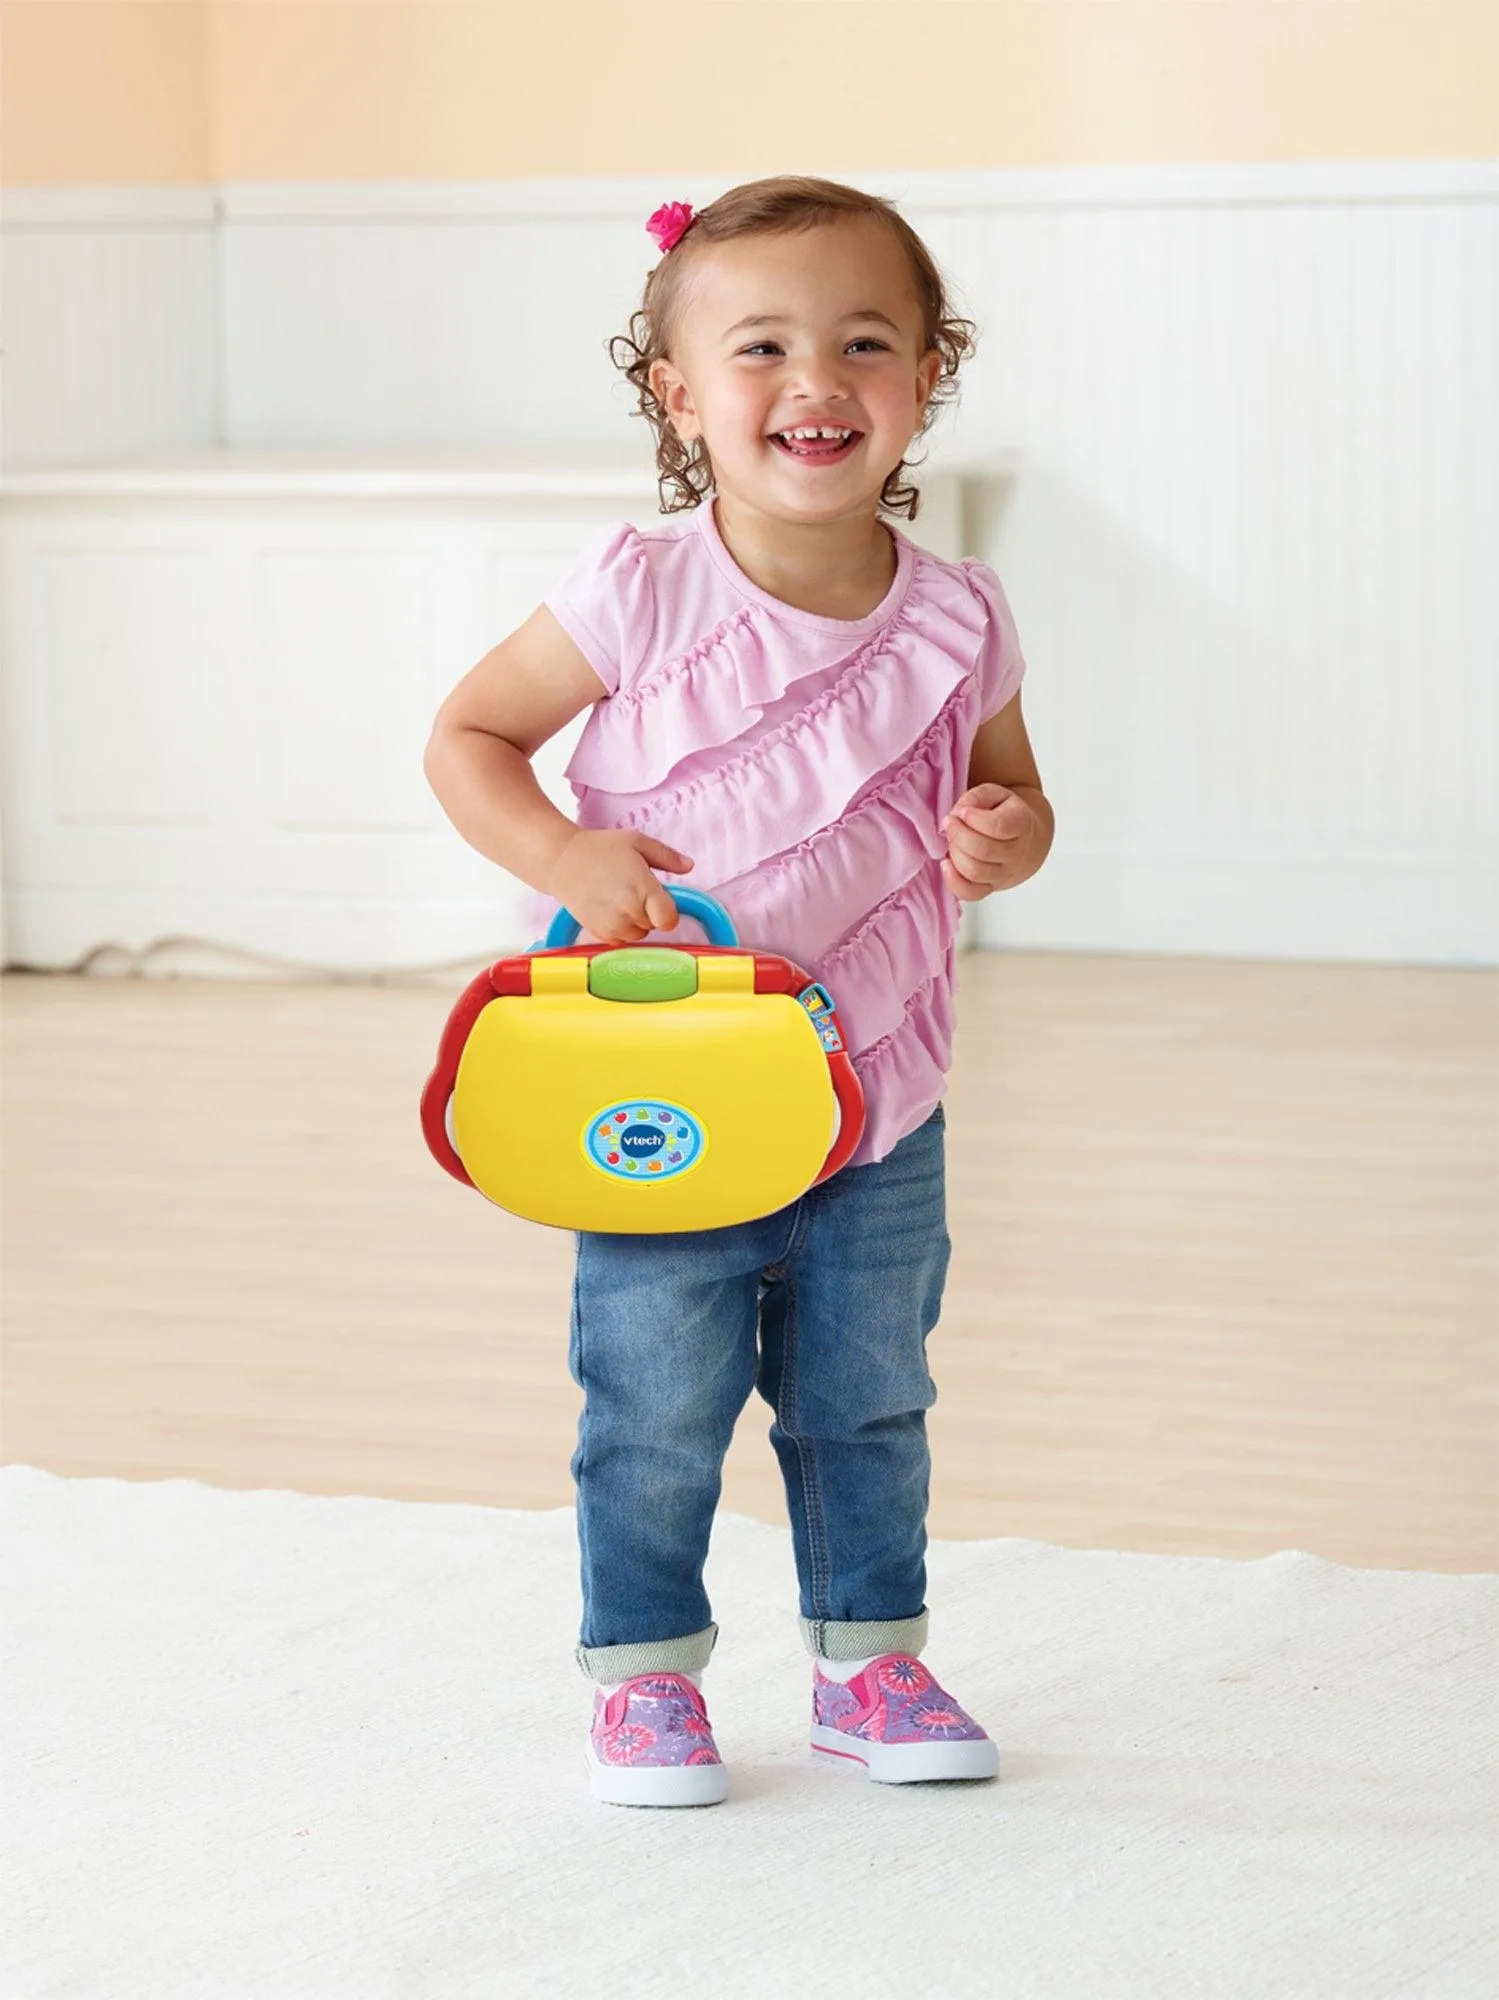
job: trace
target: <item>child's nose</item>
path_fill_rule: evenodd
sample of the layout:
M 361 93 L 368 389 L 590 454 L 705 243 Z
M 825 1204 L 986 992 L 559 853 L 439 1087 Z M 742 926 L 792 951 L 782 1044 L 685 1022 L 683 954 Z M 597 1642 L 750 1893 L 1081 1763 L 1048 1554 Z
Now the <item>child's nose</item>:
M 824 402 L 844 397 L 847 393 L 846 369 L 841 357 L 832 356 L 805 357 L 793 366 L 793 381 L 809 401 Z

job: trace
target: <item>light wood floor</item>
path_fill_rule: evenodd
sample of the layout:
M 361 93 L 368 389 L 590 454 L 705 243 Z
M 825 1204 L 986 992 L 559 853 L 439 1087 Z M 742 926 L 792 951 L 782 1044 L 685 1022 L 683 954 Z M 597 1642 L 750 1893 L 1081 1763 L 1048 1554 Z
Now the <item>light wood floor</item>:
M 949 1103 L 950 1218 L 956 1245 L 943 1323 L 933 1339 L 934 1534 L 1246 1557 L 1294 1546 L 1352 1564 L 1456 1571 L 1496 1567 L 1496 979 L 1483 973 L 1040 954 L 978 955 L 962 961 L 962 1026 Z M 415 1103 L 459 979 L 407 987 L 8 977 L 0 985 L 6 1025 L 2 1456 L 60 1471 L 539 1507 L 565 1506 L 578 1397 L 565 1368 L 571 1238 L 515 1221 L 441 1174 L 420 1143 Z M 725 1506 L 784 1519 L 764 1406 L 752 1399 L 728 1461 Z

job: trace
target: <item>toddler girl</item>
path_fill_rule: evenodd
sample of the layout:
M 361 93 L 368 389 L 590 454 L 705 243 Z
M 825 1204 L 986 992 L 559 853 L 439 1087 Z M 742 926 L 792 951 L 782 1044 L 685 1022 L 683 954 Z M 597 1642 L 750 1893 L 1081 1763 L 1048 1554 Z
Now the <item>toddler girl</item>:
M 718 1636 L 701 1580 L 725 1452 L 752 1388 L 775 1412 L 770 1436 L 784 1476 L 813 1684 L 812 1745 L 885 1781 L 993 1777 L 997 1747 L 924 1667 L 928 1408 L 936 1396 L 924 1354 L 947 1274 L 943 1097 L 951 1047 L 958 906 L 1030 877 L 1047 856 L 1053 825 L 1020 711 L 1021 655 L 1006 598 L 992 568 L 930 556 L 881 517 L 917 515 L 904 454 L 949 394 L 972 342 L 923 243 L 890 203 L 834 182 L 785 176 L 733 188 L 701 212 L 668 203 L 647 224 L 662 249 L 630 332 L 611 346 L 655 435 L 665 524 L 610 527 L 529 618 L 470 671 L 439 711 L 425 768 L 445 811 L 472 844 L 608 943 L 669 942 L 678 914 L 663 876 L 687 876 L 725 902 L 746 945 L 788 956 L 832 989 L 866 1099 L 866 1129 L 849 1166 L 784 1210 L 744 1225 L 671 1235 L 578 1234 L 568 1364 L 586 1397 L 573 1462 L 584 1596 L 578 1663 L 597 1688 L 587 1753 L 593 1793 L 606 1801 L 667 1806 L 717 1802 L 726 1785 L 699 1683 Z M 592 710 L 567 771 L 579 803 L 576 826 L 546 801 L 528 759 L 583 708 Z

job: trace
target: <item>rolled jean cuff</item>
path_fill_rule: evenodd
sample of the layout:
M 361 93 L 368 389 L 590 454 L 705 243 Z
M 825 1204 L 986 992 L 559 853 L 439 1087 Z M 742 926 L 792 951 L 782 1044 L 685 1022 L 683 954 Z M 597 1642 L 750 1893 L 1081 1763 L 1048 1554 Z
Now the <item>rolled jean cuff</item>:
M 929 1611 L 924 1607 L 915 1617 L 891 1621 L 849 1622 L 799 1618 L 804 1646 L 812 1656 L 835 1662 L 872 1658 L 891 1653 L 919 1654 L 928 1640 Z
M 615 1685 L 644 1674 L 672 1672 L 694 1673 L 704 1670 L 715 1647 L 718 1629 L 714 1623 L 694 1634 L 669 1640 L 589 1648 L 580 1644 L 574 1655 L 583 1674 L 598 1684 Z

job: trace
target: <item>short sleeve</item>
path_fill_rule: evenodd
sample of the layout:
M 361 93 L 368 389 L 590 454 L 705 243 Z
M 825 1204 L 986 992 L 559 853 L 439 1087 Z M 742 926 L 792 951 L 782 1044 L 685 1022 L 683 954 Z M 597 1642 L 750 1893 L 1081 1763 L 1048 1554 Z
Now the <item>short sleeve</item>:
M 969 557 L 962 562 L 969 584 L 986 613 L 986 631 L 978 667 L 980 690 L 979 722 L 987 722 L 1009 703 L 1020 688 L 1026 667 L 1012 610 L 996 572 L 986 563 Z
M 611 695 L 628 682 L 649 648 L 654 622 L 652 580 L 639 532 L 629 523 L 617 523 L 588 541 L 572 565 L 542 600 L 583 653 Z

